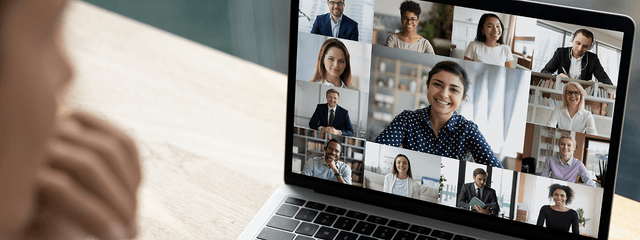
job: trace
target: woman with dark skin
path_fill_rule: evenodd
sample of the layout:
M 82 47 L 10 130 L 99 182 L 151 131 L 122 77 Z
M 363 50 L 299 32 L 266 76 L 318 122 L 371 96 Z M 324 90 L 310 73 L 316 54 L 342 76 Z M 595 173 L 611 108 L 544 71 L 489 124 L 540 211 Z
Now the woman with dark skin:
M 141 177 L 137 150 L 132 140 L 121 131 L 98 118 L 86 113 L 72 113 L 62 116 L 57 113 L 58 106 L 56 100 L 72 78 L 72 72 L 61 44 L 61 19 L 66 6 L 67 0 L 0 0 L 0 83 L 0 196 L 0 239 L 75 239 L 89 234 L 101 239 L 122 239 L 135 237 L 136 196 Z
M 435 54 L 432 46 L 428 40 L 415 32 L 418 25 L 419 17 L 422 9 L 418 3 L 411 1 L 405 1 L 400 5 L 401 21 L 403 28 L 400 32 L 389 35 L 386 41 L 386 46 L 431 54 Z
M 554 205 L 546 205 L 541 208 L 540 211 L 537 222 L 537 226 L 543 226 L 546 222 L 546 227 L 568 232 L 570 226 L 574 234 L 579 234 L 579 228 L 578 215 L 576 211 L 566 206 L 571 203 L 575 196 L 574 192 L 570 187 L 558 184 L 554 184 L 549 187 L 549 199 L 553 199 Z

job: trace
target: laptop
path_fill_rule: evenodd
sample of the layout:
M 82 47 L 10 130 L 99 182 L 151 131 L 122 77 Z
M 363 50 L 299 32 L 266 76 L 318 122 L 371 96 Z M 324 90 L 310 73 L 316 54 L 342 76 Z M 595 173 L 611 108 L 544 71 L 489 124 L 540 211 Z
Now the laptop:
M 609 232 L 635 24 L 627 16 L 548 4 L 514 1 L 494 1 L 432 0 L 427 1 L 333 0 L 291 0 L 291 18 L 284 186 L 278 188 L 237 239 L 606 239 Z

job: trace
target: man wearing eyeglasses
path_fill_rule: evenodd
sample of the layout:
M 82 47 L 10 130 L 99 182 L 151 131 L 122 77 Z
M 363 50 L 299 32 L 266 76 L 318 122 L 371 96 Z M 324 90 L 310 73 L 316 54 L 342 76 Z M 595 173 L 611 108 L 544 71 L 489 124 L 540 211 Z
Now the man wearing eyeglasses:
M 592 32 L 586 29 L 577 29 L 572 36 L 572 47 L 558 48 L 552 57 L 541 71 L 543 73 L 552 74 L 556 72 L 561 76 L 571 78 L 591 81 L 594 75 L 598 82 L 606 84 L 613 85 L 609 77 L 602 66 L 597 55 L 587 51 L 593 47 L 595 40 L 595 38 Z
M 343 14 L 345 5 L 344 0 L 328 0 L 327 2 L 330 12 L 326 14 L 316 16 L 316 18 L 312 28 L 311 33 L 315 34 L 319 34 L 332 37 L 347 39 L 355 41 L 358 41 L 358 25 L 355 21 Z

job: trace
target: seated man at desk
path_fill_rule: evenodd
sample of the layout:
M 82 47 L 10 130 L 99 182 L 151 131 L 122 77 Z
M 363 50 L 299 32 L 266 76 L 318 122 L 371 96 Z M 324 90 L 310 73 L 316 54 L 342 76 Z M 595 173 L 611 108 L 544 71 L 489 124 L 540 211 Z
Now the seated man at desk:
M 473 209 L 470 210 L 479 212 L 485 214 L 498 215 L 499 209 L 495 190 L 485 185 L 487 174 L 485 170 L 481 168 L 478 168 L 473 171 L 473 176 L 474 182 L 464 184 L 460 192 L 456 205 L 460 208 L 469 209 L 469 203 L 475 196 L 479 199 L 486 205 L 483 209 L 476 204 Z
M 326 93 L 327 104 L 318 104 L 315 111 L 310 120 L 309 125 L 310 128 L 335 135 L 352 136 L 354 135 L 353 130 L 349 116 L 348 110 L 345 109 L 337 105 L 339 100 L 339 92 L 334 89 L 329 89 Z
M 312 27 L 311 33 L 316 34 L 320 34 L 326 36 L 347 39 L 355 41 L 358 41 L 358 25 L 355 21 L 343 14 L 345 5 L 345 0 L 327 0 L 327 4 L 330 10 L 331 11 L 325 15 L 317 15 Z
M 315 177 L 347 184 L 352 184 L 351 174 L 351 170 L 349 166 L 343 162 L 339 161 L 342 145 L 335 139 L 331 139 L 326 142 L 324 149 L 325 154 L 321 157 L 317 157 L 307 160 L 302 171 L 302 174 L 309 176 Z
M 558 48 L 552 57 L 541 71 L 542 73 L 553 74 L 557 72 L 560 76 L 571 78 L 591 81 L 594 75 L 598 81 L 605 84 L 613 85 L 608 75 L 604 70 L 596 54 L 587 51 L 593 47 L 595 40 L 595 38 L 592 32 L 586 29 L 577 29 L 572 36 L 572 47 Z

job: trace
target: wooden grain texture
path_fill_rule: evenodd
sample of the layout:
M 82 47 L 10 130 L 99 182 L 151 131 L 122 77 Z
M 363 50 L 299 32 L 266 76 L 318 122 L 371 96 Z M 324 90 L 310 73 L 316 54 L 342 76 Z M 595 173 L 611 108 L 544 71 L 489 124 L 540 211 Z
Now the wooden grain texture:
M 64 36 L 70 60 L 75 67 L 75 79 L 65 97 L 61 98 L 61 114 L 74 110 L 89 111 L 111 121 L 129 133 L 137 142 L 142 160 L 143 180 L 139 195 L 138 239 L 235 239 L 274 190 L 283 183 L 284 138 L 286 93 L 286 76 L 257 65 L 80 1 L 72 1 L 64 19 Z M 611 239 L 639 239 L 640 231 L 636 225 L 640 220 L 640 204 L 616 195 L 614 205 Z

